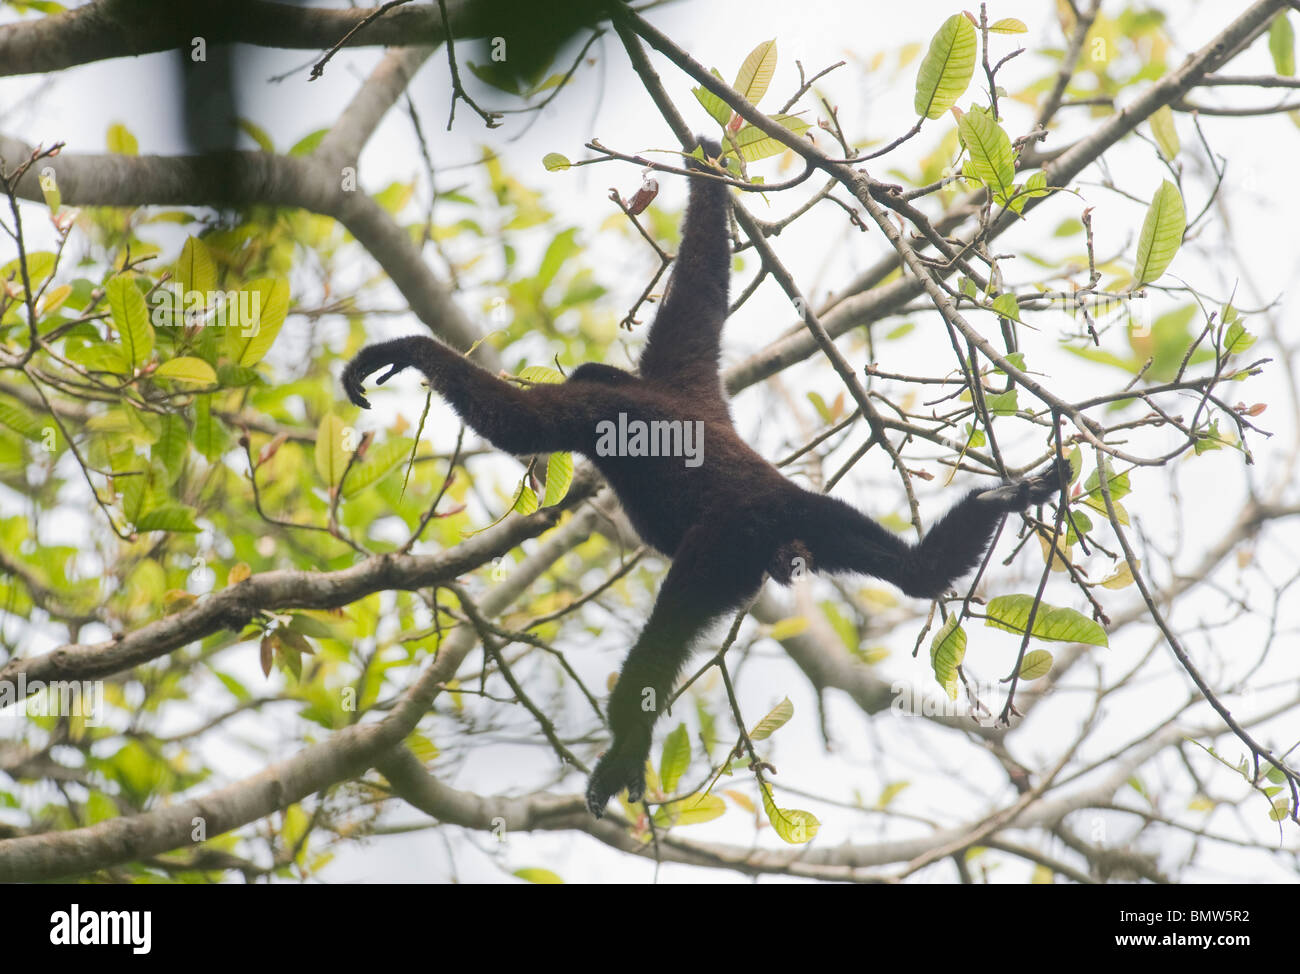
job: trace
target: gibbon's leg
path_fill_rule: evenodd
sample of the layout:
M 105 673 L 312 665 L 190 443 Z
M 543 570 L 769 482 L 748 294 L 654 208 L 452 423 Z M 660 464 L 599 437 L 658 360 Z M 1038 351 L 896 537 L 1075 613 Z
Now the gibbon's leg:
M 731 251 L 727 230 L 728 186 L 714 180 L 692 178 L 680 245 L 665 296 L 651 328 L 639 364 L 640 375 L 653 382 L 670 383 L 677 388 L 706 390 L 721 396 L 718 373 L 721 334 L 727 315 Z M 716 141 L 701 140 L 706 156 L 717 157 L 721 150 Z M 691 168 L 703 169 L 695 160 L 687 160 Z
M 430 337 L 417 335 L 375 344 L 363 348 L 345 368 L 341 382 L 351 402 L 366 409 L 370 405 L 363 393 L 363 381 L 371 374 L 385 367 L 389 370 L 376 381 L 381 384 L 410 365 L 424 373 L 433 387 L 468 425 L 500 450 L 518 455 L 579 449 L 594 436 L 594 414 L 609 405 L 601 401 L 610 397 L 609 391 L 583 389 L 582 393 L 563 384 L 537 385 L 524 389 L 511 384 L 472 363 L 457 352 Z
M 759 588 L 767 558 L 759 540 L 746 533 L 740 521 L 730 519 L 724 523 L 713 522 L 692 527 L 676 553 L 648 621 L 624 663 L 608 705 L 608 718 L 614 739 L 591 775 L 587 792 L 587 805 L 594 816 L 602 817 L 607 801 L 626 787 L 631 802 L 639 801 L 644 793 L 645 765 L 649 755 L 654 725 L 663 712 L 690 653 L 691 643 L 709 624 L 739 605 Z
M 1068 478 L 1068 466 L 1055 465 L 1031 479 L 987 489 L 974 489 L 933 525 L 920 541 L 912 545 L 844 502 L 822 495 L 808 494 L 806 522 L 800 525 L 800 535 L 812 553 L 813 569 L 820 572 L 869 574 L 896 585 L 911 597 L 936 598 L 979 563 L 1002 517 L 1049 499 L 1061 489 L 1062 477 Z

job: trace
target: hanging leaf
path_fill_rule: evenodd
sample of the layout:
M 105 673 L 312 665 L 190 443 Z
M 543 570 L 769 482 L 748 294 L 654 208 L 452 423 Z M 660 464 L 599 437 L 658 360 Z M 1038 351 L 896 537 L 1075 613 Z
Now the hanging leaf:
M 1157 191 L 1149 207 L 1140 233 L 1134 271 L 1134 279 L 1139 284 L 1155 281 L 1163 274 L 1180 248 L 1186 224 L 1185 208 L 1180 192 L 1172 182 L 1165 180 Z
M 1167 160 L 1173 160 L 1178 154 L 1180 150 L 1180 142 L 1175 125 L 1174 114 L 1170 106 L 1165 105 L 1152 114 L 1149 120 L 1152 133 L 1161 154 Z
M 1090 645 L 1108 646 L 1108 636 L 1099 624 L 1073 609 L 1055 607 L 1041 602 L 1035 614 L 1032 636 L 1051 641 L 1078 642 Z M 987 606 L 987 626 L 1023 635 L 1034 597 L 1022 594 L 996 597 Z
M 1045 650 L 1034 650 L 1025 654 L 1019 673 L 1020 679 L 1028 681 L 1035 680 L 1047 675 L 1053 664 L 1053 655 Z
M 543 159 L 543 164 L 547 171 L 560 171 L 570 168 L 572 164 L 568 158 L 562 154 L 553 152 L 545 155 Z
M 548 459 L 545 492 L 541 503 L 542 507 L 550 507 L 560 503 L 567 494 L 573 479 L 574 465 L 572 454 L 567 452 L 551 453 Z
M 1295 33 L 1285 11 L 1277 15 L 1270 24 L 1268 45 L 1276 73 L 1285 76 L 1295 76 Z
M 323 416 L 318 426 L 314 454 L 315 467 L 321 479 L 327 486 L 332 487 L 337 483 L 348 463 L 349 453 L 344 449 L 343 440 L 345 425 L 342 419 L 330 411 Z
M 676 790 L 677 785 L 690 762 L 691 750 L 689 735 L 685 723 L 680 723 L 665 739 L 661 753 L 660 766 L 661 787 L 665 793 L 670 794 Z
M 955 613 L 947 619 L 931 641 L 931 657 L 932 669 L 939 684 L 953 701 L 957 698 L 959 677 L 957 668 L 963 661 L 967 643 L 967 636 L 964 630 L 958 623 L 958 617 Z
M 777 808 L 769 787 L 762 787 L 764 810 L 771 825 L 781 839 L 790 844 L 805 844 L 815 837 L 820 827 L 820 821 L 811 813 L 802 810 Z
M 154 371 L 153 376 L 205 386 L 217 384 L 217 376 L 211 365 L 198 357 L 182 356 L 163 363 Z
M 933 38 L 918 71 L 914 101 L 915 112 L 925 118 L 936 119 L 953 106 L 966 90 L 973 75 L 977 51 L 977 35 L 975 27 L 964 14 L 954 14 L 945 21 Z

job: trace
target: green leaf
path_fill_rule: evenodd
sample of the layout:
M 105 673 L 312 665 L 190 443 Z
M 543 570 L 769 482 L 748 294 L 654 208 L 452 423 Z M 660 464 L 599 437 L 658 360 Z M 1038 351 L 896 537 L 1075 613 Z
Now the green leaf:
M 927 53 L 921 63 L 918 71 L 914 101 L 914 108 L 919 116 L 935 120 L 954 105 L 968 87 L 973 74 L 977 51 L 977 34 L 974 26 L 964 14 L 954 14 L 946 20 L 932 39 Z
M 314 451 L 315 467 L 322 481 L 328 486 L 333 487 L 337 483 L 347 465 L 350 454 L 343 446 L 345 425 L 342 419 L 332 412 L 328 412 L 322 417 L 318 426 Z
M 937 681 L 951 700 L 957 699 L 959 678 L 957 668 L 963 661 L 967 643 L 967 636 L 964 630 L 958 623 L 959 617 L 954 613 L 943 624 L 931 641 L 931 665 Z
M 168 504 L 153 509 L 136 521 L 137 531 L 163 531 L 195 533 L 200 530 L 194 520 L 194 510 L 188 507 L 176 504 Z
M 271 348 L 285 319 L 289 303 L 289 285 L 285 278 L 262 278 L 248 284 L 254 319 L 251 323 L 242 322 L 230 322 L 231 338 L 235 352 L 232 356 L 238 365 L 250 367 L 258 363 Z
M 547 869 L 532 867 L 517 869 L 512 875 L 534 884 L 564 884 L 563 879 L 555 873 Z
M 567 452 L 557 452 L 551 454 L 548 460 L 545 491 L 541 504 L 544 507 L 550 507 L 559 503 L 567 494 L 573 479 L 574 465 L 572 454 Z
M 186 240 L 175 266 L 175 279 L 182 287 L 183 291 L 197 291 L 206 294 L 215 290 L 217 282 L 217 270 L 215 262 L 205 243 L 197 237 L 190 237 Z
M 113 321 L 119 334 L 126 360 L 133 367 L 138 367 L 147 361 L 153 350 L 155 337 L 143 296 L 130 275 L 119 275 L 107 283 L 106 290 Z
M 1045 650 L 1034 650 L 1025 654 L 1019 673 L 1020 679 L 1028 681 L 1035 680 L 1044 676 L 1050 671 L 1053 664 L 1053 655 Z
M 1099 624 L 1073 609 L 1056 607 L 1040 602 L 1034 620 L 1032 635 L 1043 640 L 1084 643 L 1089 645 L 1108 646 L 1108 636 Z M 987 626 L 1023 635 L 1034 599 L 1031 595 L 996 596 L 987 606 Z
M 734 136 L 736 146 L 739 150 L 739 154 L 748 162 L 753 162 L 779 154 L 789 148 L 784 142 L 767 134 L 754 126 L 746 124 Z M 797 135 L 801 135 L 811 127 L 809 123 L 796 115 L 781 114 L 771 117 Z M 735 158 L 736 152 L 729 144 L 722 156 Z
M 539 509 L 539 503 L 535 491 L 522 481 L 512 504 L 511 510 L 522 515 L 530 515 Z
M 263 152 L 270 154 L 274 153 L 274 145 L 267 132 L 255 123 L 247 119 L 241 118 L 237 121 L 238 128 L 250 136 Z
M 657 809 L 654 816 L 655 824 L 662 828 L 700 823 L 710 821 L 722 816 L 726 810 L 726 803 L 721 797 L 708 794 L 696 794 L 686 798 L 664 805 Z
M 35 417 L 31 415 L 27 407 L 19 401 L 5 397 L 0 399 L 0 423 L 32 441 L 40 441 L 43 429 L 42 425 Z
M 1012 34 L 1028 33 L 1028 28 L 1021 20 L 1014 18 L 1002 18 L 988 26 L 989 33 Z
M 752 741 L 757 741 L 766 739 L 792 718 L 794 710 L 791 702 L 787 696 L 775 707 L 751 730 L 749 735 Z
M 205 394 L 197 397 L 195 401 L 195 410 L 194 443 L 197 450 L 208 460 L 214 460 L 225 452 L 228 435 L 226 429 L 219 419 L 211 414 L 211 394 Z
M 1295 75 L 1296 66 L 1295 59 L 1295 34 L 1286 12 L 1278 14 L 1270 24 L 1268 45 L 1275 69 L 1277 74 L 1290 77 Z
M 544 366 L 528 366 L 518 374 L 518 378 L 530 383 L 543 383 L 550 384 L 561 383 L 565 381 L 564 375 L 557 370 Z
M 767 90 L 773 75 L 777 62 L 777 47 L 776 40 L 772 39 L 756 46 L 747 56 L 741 66 L 732 87 L 751 104 L 757 106 Z
M 205 361 L 196 357 L 182 356 L 163 363 L 153 373 L 155 377 L 168 378 L 176 381 L 187 382 L 202 386 L 215 385 L 217 381 L 216 371 Z
M 1015 158 L 1009 137 L 988 112 L 973 110 L 963 114 L 958 124 L 959 134 L 969 153 L 975 176 L 988 188 L 997 204 L 1005 204 L 1010 197 L 1014 188 Z
M 1168 180 L 1164 180 L 1155 195 L 1149 207 L 1140 233 L 1133 277 L 1138 284 L 1154 281 L 1163 274 L 1180 248 L 1186 224 L 1186 216 L 1182 198 L 1176 186 Z
M 562 154 L 553 152 L 546 154 L 543 158 L 543 165 L 547 171 L 560 171 L 570 168 L 572 164 L 568 158 Z
M 668 795 L 674 792 L 681 777 L 689 765 L 691 754 L 691 746 L 688 732 L 685 723 L 680 723 L 665 739 L 661 753 L 660 770 L 661 789 Z
M 1163 157 L 1167 160 L 1173 160 L 1178 154 L 1180 150 L 1180 141 L 1175 125 L 1174 114 L 1170 106 L 1165 105 L 1152 114 L 1149 120 L 1152 134 Z
M 129 155 L 138 155 L 138 142 L 135 136 L 121 123 L 114 123 L 109 126 L 106 135 L 106 146 L 110 153 Z
M 1244 328 L 1240 321 L 1234 321 L 1228 328 L 1225 335 L 1223 346 L 1225 352 L 1229 354 L 1239 354 L 1248 350 L 1255 343 L 1256 338 Z
M 343 496 L 348 499 L 388 474 L 407 455 L 415 441 L 409 437 L 395 437 L 378 444 L 372 444 L 363 461 L 354 464 L 343 487 Z
M 692 89 L 693 94 L 711 117 L 721 126 L 725 127 L 732 118 L 732 110 L 722 99 L 712 93 L 701 85 Z M 723 81 L 722 74 L 715 68 L 710 71 L 719 81 Z
M 817 818 L 809 812 L 795 809 L 783 809 L 777 807 L 771 794 L 770 787 L 762 787 L 764 809 L 770 824 L 781 839 L 790 844 L 803 844 L 812 840 L 819 830 L 820 824 Z

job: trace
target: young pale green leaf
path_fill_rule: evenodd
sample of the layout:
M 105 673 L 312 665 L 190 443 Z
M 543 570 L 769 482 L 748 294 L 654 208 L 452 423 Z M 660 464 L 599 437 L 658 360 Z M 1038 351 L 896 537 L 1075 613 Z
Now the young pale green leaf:
M 753 162 L 779 154 L 787 149 L 787 145 L 780 140 L 768 135 L 761 130 L 747 124 L 735 134 L 735 141 L 742 157 L 748 162 Z M 779 114 L 772 118 L 797 135 L 801 135 L 810 128 L 811 124 L 795 115 Z M 728 146 L 723 158 L 730 156 L 734 158 L 736 151 Z
M 515 870 L 513 875 L 527 882 L 535 884 L 564 884 L 563 879 L 557 874 L 547 869 L 536 867 L 528 867 Z
M 558 153 L 552 152 L 546 154 L 543 159 L 543 164 L 547 171 L 558 171 L 567 169 L 571 167 L 571 162 L 565 155 Z
M 205 386 L 217 384 L 217 376 L 211 365 L 205 361 L 196 357 L 182 356 L 163 363 L 154 371 L 154 376 Z
M 215 290 L 217 283 L 217 268 L 209 250 L 201 239 L 192 236 L 187 238 L 175 266 L 175 279 L 181 286 L 184 291 L 197 291 L 206 294 Z
M 1173 160 L 1178 154 L 1180 150 L 1180 140 L 1175 125 L 1174 114 L 1170 106 L 1165 105 L 1152 114 L 1149 120 L 1152 134 L 1155 139 L 1160 152 L 1166 160 Z
M 314 454 L 315 467 L 322 481 L 328 486 L 333 487 L 338 481 L 346 467 L 350 456 L 343 443 L 345 424 L 341 418 L 331 412 L 323 416 L 318 426 Z
M 689 735 L 685 724 L 681 723 L 665 737 L 660 760 L 660 775 L 661 787 L 666 794 L 672 794 L 676 789 L 677 785 L 690 762 L 691 750 Z
M 732 86 L 739 93 L 752 105 L 757 105 L 766 92 L 773 76 L 777 62 L 777 41 L 773 39 L 759 44 L 746 56 Z
M 717 96 L 702 86 L 691 89 L 694 95 L 707 112 L 719 125 L 724 127 L 730 122 L 732 115 L 732 110 Z M 723 81 L 722 74 L 715 68 L 710 71 L 719 81 Z
M 1239 321 L 1234 321 L 1227 329 L 1223 344 L 1224 351 L 1229 354 L 1239 354 L 1245 352 L 1255 343 L 1256 339 Z
M 963 661 L 967 643 L 967 636 L 964 630 L 958 623 L 958 616 L 954 614 L 947 619 L 932 639 L 931 650 L 932 669 L 939 684 L 953 701 L 957 698 L 959 677 L 956 669 Z
M 1177 187 L 1166 179 L 1157 191 L 1148 209 L 1140 232 L 1134 270 L 1134 279 L 1139 284 L 1155 281 L 1163 274 L 1180 248 L 1186 224 L 1186 215 L 1183 200 Z
M 1028 33 L 1028 26 L 1021 20 L 1014 18 L 1003 18 L 988 26 L 989 33 L 1012 34 Z
M 539 503 L 535 491 L 522 481 L 516 495 L 511 510 L 522 515 L 530 515 L 539 509 Z
M 991 114 L 981 111 L 971 111 L 963 114 L 958 124 L 958 131 L 969 153 L 974 175 L 989 189 L 996 203 L 1003 204 L 1011 197 L 1014 188 L 1015 158 L 1009 136 L 993 118 Z
M 529 383 L 536 383 L 553 384 L 565 382 L 565 376 L 557 370 L 544 366 L 528 366 L 518 374 L 518 378 Z
M 758 741 L 770 737 L 773 733 L 790 720 L 793 715 L 793 705 L 787 696 L 763 718 L 750 732 L 751 741 Z
M 228 440 L 228 434 L 225 427 L 217 417 L 211 414 L 211 394 L 205 394 L 197 397 L 195 401 L 194 444 L 197 450 L 208 460 L 214 460 L 225 451 Z
M 146 362 L 152 354 L 155 337 L 144 298 L 129 275 L 121 275 L 108 282 L 106 290 L 113 321 L 118 331 L 126 359 L 132 367 L 138 367 Z
M 1046 675 L 1050 671 L 1053 664 L 1053 655 L 1045 650 L 1034 650 L 1027 653 L 1024 658 L 1019 673 L 1019 678 L 1028 681 L 1038 679 Z
M 965 15 L 958 13 L 948 18 L 933 37 L 928 51 L 920 65 L 916 81 L 914 108 L 918 115 L 925 118 L 936 119 L 954 105 L 968 87 L 973 74 L 977 52 L 977 35 L 975 27 Z
M 1108 638 L 1103 628 L 1097 623 L 1073 609 L 1040 603 L 1034 619 L 1032 636 L 1051 641 L 1078 642 L 1090 645 L 1108 646 Z M 1034 600 L 1032 596 L 1022 594 L 996 597 L 987 606 L 987 626 L 1023 635 Z
M 234 321 L 228 323 L 237 344 L 238 354 L 234 356 L 236 363 L 249 368 L 259 362 L 271 348 L 285 319 L 289 304 L 289 282 L 283 278 L 264 278 L 251 282 L 248 286 L 252 291 L 250 298 L 254 303 L 256 321 L 246 328 L 249 323 Z
M 138 139 L 121 123 L 114 123 L 109 126 L 106 135 L 106 147 L 110 153 L 129 155 L 138 155 Z
M 815 837 L 820 827 L 820 822 L 812 813 L 795 809 L 784 809 L 777 807 L 769 787 L 762 787 L 764 809 L 770 824 L 781 839 L 790 844 L 805 844 Z
M 412 448 L 414 441 L 411 437 L 394 437 L 381 443 L 372 445 L 363 460 L 354 464 L 343 487 L 343 496 L 348 499 L 380 479 L 392 470 L 407 454 Z
M 1270 24 L 1268 45 L 1273 61 L 1276 74 L 1286 76 L 1294 76 L 1296 68 L 1294 27 L 1290 24 L 1286 11 L 1278 14 Z
M 710 821 L 722 816 L 726 810 L 726 803 L 720 796 L 705 794 L 695 794 L 684 799 L 662 806 L 655 811 L 654 819 L 656 826 L 663 828 L 695 824 Z
M 194 520 L 194 510 L 188 507 L 176 504 L 167 504 L 153 509 L 138 519 L 136 525 L 137 531 L 164 531 L 194 533 L 200 530 Z
M 545 491 L 541 503 L 543 507 L 550 507 L 559 503 L 567 494 L 572 482 L 574 471 L 574 464 L 572 454 L 567 452 L 555 452 L 548 457 Z

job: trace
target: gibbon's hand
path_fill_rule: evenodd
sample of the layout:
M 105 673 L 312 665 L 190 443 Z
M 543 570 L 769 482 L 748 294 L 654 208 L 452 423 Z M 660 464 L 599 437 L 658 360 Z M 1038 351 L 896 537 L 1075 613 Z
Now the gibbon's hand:
M 394 362 L 385 353 L 385 344 L 368 346 L 350 361 L 342 376 L 342 385 L 348 397 L 353 404 L 365 409 L 370 409 L 370 403 L 363 393 L 363 383 L 368 376 L 382 368 L 389 367 L 389 371 L 375 381 L 381 385 L 412 363 L 405 361 Z
M 1068 486 L 1071 474 L 1069 461 L 1059 456 L 1054 462 L 1041 472 L 1029 478 L 987 490 L 978 494 L 978 500 L 994 503 L 1008 512 L 1020 511 L 1030 506 L 1043 503 L 1058 495 L 1061 490 Z
M 590 777 L 586 797 L 587 807 L 595 818 L 602 818 L 608 801 L 624 789 L 628 791 L 628 802 L 634 804 L 642 800 L 645 786 L 645 766 L 649 756 L 649 738 L 645 736 L 643 744 L 620 740 L 616 737 L 610 748 L 600 759 Z

